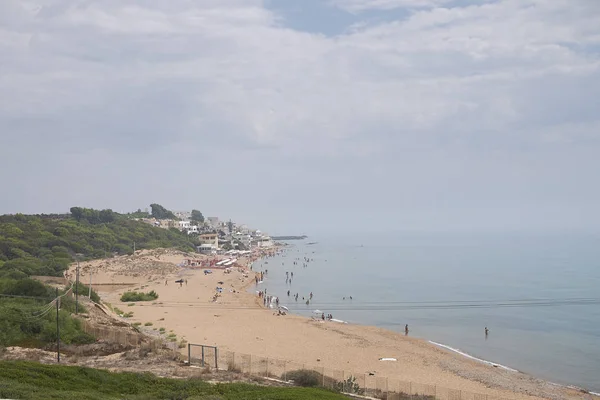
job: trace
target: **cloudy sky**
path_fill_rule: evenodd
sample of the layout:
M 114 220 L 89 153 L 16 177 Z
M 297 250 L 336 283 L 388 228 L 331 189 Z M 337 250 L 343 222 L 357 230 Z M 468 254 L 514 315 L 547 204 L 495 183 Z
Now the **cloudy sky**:
M 273 233 L 307 233 L 348 229 L 363 230 L 600 229 L 600 0 L 181 0 L 1 0 L 0 5 L 0 145 L 1 213 L 63 212 L 76 205 L 125 211 L 144 208 L 154 201 L 174 210 L 199 209 L 205 214 L 240 220 Z

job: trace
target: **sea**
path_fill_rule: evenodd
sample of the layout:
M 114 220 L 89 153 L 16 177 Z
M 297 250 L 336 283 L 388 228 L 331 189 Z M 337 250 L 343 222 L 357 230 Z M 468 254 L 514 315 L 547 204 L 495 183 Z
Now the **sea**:
M 272 258 L 256 261 L 254 271 L 269 270 L 263 283 L 253 290 L 266 289 L 293 313 L 311 317 L 316 309 L 348 323 L 372 325 L 404 333 L 405 325 L 409 325 L 409 334 L 471 357 L 523 372 L 557 384 L 577 386 L 596 393 L 600 392 L 600 234 L 578 233 L 400 233 L 326 235 L 287 243 L 286 251 Z M 314 297 L 308 306 L 301 300 L 312 292 Z M 293 279 L 286 281 L 286 272 L 293 273 Z M 292 296 L 299 293 L 298 302 Z

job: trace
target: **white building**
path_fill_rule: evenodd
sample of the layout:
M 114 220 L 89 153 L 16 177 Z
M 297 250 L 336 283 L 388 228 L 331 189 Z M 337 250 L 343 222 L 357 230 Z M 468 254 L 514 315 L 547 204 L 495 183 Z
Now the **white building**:
M 191 226 L 191 222 L 188 220 L 184 220 L 182 221 L 178 221 L 179 227 L 179 229 L 183 231 L 184 230 L 188 230 Z
M 197 247 L 197 251 L 203 254 L 213 255 L 216 254 L 218 249 L 212 244 L 205 243 L 198 246 Z
M 216 233 L 205 233 L 200 235 L 199 234 L 199 238 L 200 244 L 207 244 L 211 245 L 216 249 L 218 249 L 219 245 L 218 234 Z

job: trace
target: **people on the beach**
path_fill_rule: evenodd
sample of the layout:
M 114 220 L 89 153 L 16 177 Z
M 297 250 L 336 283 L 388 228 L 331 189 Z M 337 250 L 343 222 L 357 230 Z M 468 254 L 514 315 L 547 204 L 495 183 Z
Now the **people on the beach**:
M 408 324 L 406 324 L 405 327 L 405 335 L 408 335 L 409 331 Z
M 489 330 L 486 325 L 485 329 L 485 333 L 486 339 L 489 333 Z
M 168 284 L 168 280 L 165 280 L 165 286 L 169 285 Z

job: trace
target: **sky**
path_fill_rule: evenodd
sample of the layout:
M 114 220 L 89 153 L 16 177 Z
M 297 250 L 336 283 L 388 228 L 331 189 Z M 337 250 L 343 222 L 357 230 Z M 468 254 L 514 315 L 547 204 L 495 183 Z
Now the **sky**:
M 158 203 L 172 210 L 200 209 L 205 215 L 231 219 L 274 234 L 292 234 L 326 232 L 534 230 L 600 230 L 600 1 L 590 0 L 67 0 L 1 0 L 0 5 L 0 151 L 0 213 L 61 213 L 76 205 L 126 212 Z

